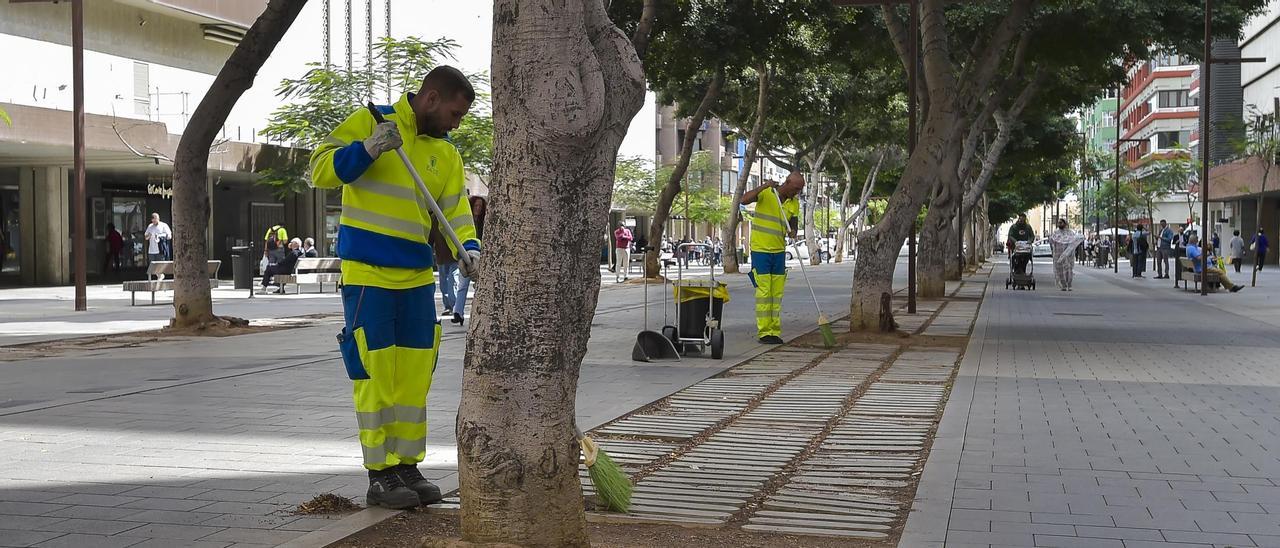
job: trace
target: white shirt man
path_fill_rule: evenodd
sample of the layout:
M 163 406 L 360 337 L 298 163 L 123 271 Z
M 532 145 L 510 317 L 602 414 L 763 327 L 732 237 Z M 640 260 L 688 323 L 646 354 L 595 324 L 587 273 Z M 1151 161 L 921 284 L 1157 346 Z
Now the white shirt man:
M 162 253 L 161 247 L 161 241 L 167 241 L 171 242 L 173 236 L 169 225 L 161 221 L 158 213 L 151 214 L 151 221 L 144 233 L 144 238 L 148 243 L 148 257 L 151 262 L 166 260 L 167 257 Z M 164 276 L 160 275 L 161 280 Z

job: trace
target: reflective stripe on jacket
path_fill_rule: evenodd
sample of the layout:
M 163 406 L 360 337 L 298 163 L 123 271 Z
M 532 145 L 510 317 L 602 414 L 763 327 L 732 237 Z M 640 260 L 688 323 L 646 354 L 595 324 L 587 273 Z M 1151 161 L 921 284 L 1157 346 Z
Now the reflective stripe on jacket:
M 338 126 L 311 155 L 311 182 L 315 188 L 343 188 L 337 255 L 344 259 L 374 266 L 407 269 L 430 269 L 434 263 L 428 236 L 433 222 L 425 201 L 408 171 L 394 152 L 390 150 L 376 159 L 370 158 L 361 141 L 372 133 L 376 121 L 366 109 L 359 109 Z M 417 134 L 416 118 L 410 104 L 411 94 L 405 94 L 395 105 L 377 107 L 387 120 L 395 122 L 400 131 L 404 150 L 466 249 L 479 250 L 480 244 L 475 231 L 469 203 L 465 198 L 464 176 L 461 158 L 455 147 L 446 140 Z M 452 242 L 447 242 L 450 250 L 457 253 Z
M 750 243 L 752 252 L 760 252 L 775 253 L 785 251 L 786 245 L 786 236 L 790 231 L 790 219 L 798 216 L 799 212 L 798 200 L 794 197 L 785 201 L 782 205 L 785 212 L 779 210 L 776 189 L 770 188 L 762 191 L 757 195 L 755 212 L 752 218 Z

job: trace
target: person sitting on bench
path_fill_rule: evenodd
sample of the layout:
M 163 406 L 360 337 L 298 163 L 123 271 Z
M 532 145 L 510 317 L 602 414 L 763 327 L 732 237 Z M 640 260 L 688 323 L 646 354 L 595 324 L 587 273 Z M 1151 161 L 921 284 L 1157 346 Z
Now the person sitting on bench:
M 1207 279 L 1203 277 L 1206 274 L 1216 275 L 1223 286 L 1229 289 L 1233 293 L 1242 290 L 1243 286 L 1234 284 L 1227 276 L 1226 272 L 1213 266 L 1204 266 L 1208 261 L 1210 265 L 1213 258 L 1211 254 L 1202 250 L 1198 244 L 1199 243 L 1198 236 L 1193 235 L 1188 238 L 1188 242 L 1185 249 L 1187 258 L 1191 260 L 1194 267 L 1195 272 L 1202 275 L 1202 283 Z
M 275 275 L 292 274 L 298 258 L 302 256 L 301 248 L 302 244 L 301 239 L 295 238 L 288 243 L 288 250 L 280 260 L 275 264 L 269 265 L 263 275 L 261 287 L 265 288 L 270 285 L 272 279 Z M 277 293 L 282 293 L 284 288 L 278 288 Z

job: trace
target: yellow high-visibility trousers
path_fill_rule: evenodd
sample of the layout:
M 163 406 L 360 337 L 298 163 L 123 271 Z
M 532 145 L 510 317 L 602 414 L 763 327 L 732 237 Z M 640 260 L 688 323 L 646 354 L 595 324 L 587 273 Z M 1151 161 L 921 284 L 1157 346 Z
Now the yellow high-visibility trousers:
M 755 286 L 757 337 L 774 336 L 781 336 L 781 320 L 782 300 L 786 278 L 786 265 L 785 252 L 770 253 L 766 252 L 752 251 L 751 258 L 752 267 L 751 276 Z
M 435 318 L 434 284 L 410 289 L 395 290 L 366 286 L 343 286 L 343 299 L 348 331 L 354 338 L 355 352 L 344 352 L 348 372 L 353 379 L 353 396 L 365 468 L 378 471 L 400 464 L 416 464 L 425 458 L 426 438 L 426 400 L 436 365 L 441 329 Z M 353 369 L 351 361 L 358 361 L 358 367 Z

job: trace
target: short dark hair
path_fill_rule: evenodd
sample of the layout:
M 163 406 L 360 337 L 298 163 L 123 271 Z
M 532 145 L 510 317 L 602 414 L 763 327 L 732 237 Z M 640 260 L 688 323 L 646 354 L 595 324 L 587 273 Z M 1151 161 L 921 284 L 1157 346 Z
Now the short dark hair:
M 1240 235 L 1240 229 L 1239 231 L 1238 229 L 1233 231 L 1233 235 L 1238 236 Z
M 1159 222 L 1162 224 L 1167 224 L 1165 219 L 1161 219 Z
M 459 95 L 465 97 L 468 102 L 475 102 L 475 92 L 474 88 L 465 75 L 459 69 L 446 65 L 440 65 L 430 71 L 423 80 L 421 92 L 434 90 L 445 99 L 451 100 Z

